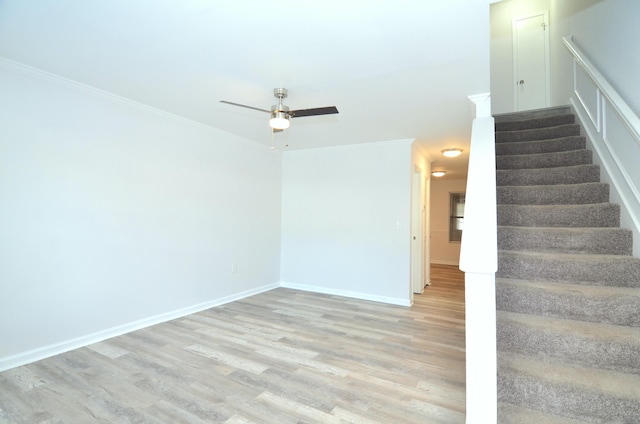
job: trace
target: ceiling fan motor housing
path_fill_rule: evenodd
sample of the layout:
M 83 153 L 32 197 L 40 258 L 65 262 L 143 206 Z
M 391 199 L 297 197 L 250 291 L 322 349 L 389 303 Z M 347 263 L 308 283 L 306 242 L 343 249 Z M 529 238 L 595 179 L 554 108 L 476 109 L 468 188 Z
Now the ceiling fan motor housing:
M 277 98 L 282 99 L 287 97 L 288 95 L 288 90 L 285 88 L 275 88 L 274 91 L 274 96 Z
M 272 112 L 271 117 L 274 118 L 276 113 L 280 112 L 284 112 L 284 114 L 277 117 L 287 118 L 288 120 L 290 108 L 282 103 L 282 99 L 286 98 L 288 96 L 288 92 L 286 88 L 274 88 L 274 96 L 279 99 L 277 104 L 272 106 L 271 109 Z

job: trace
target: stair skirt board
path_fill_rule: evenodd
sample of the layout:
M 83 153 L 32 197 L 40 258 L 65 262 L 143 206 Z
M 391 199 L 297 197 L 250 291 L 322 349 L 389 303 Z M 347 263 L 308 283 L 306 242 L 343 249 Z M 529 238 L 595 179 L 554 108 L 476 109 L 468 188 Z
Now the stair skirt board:
M 496 146 L 498 233 L 498 268 L 496 284 L 498 361 L 498 422 L 508 424 L 548 423 L 552 424 L 599 423 L 640 423 L 640 260 L 632 255 L 632 231 L 620 228 L 620 206 L 609 203 L 609 186 L 600 182 L 600 170 L 580 133 L 580 126 L 568 106 L 496 116 Z

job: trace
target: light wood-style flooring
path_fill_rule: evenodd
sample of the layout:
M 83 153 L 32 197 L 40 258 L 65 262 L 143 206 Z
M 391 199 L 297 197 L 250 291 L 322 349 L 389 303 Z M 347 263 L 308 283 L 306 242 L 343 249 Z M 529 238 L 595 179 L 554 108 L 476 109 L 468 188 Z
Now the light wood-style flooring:
M 412 308 L 280 288 L 239 301 L 148 328 L 0 373 L 0 423 L 226 423 L 230 424 L 251 423 L 465 423 L 464 285 L 462 273 L 452 266 L 432 265 L 432 284 L 423 295 L 416 295 Z

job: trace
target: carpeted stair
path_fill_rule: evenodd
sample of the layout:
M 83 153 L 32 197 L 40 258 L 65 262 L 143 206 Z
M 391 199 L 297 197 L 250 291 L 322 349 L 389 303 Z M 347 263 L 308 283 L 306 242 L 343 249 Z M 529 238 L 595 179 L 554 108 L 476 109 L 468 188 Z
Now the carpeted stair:
M 640 423 L 640 260 L 632 256 L 632 236 L 630 231 L 620 228 L 619 207 L 609 203 L 609 186 L 600 182 L 599 168 L 592 164 L 592 155 L 568 106 L 496 116 L 496 144 L 499 264 L 496 278 L 498 360 L 498 424 L 548 423 L 563 424 L 590 423 Z

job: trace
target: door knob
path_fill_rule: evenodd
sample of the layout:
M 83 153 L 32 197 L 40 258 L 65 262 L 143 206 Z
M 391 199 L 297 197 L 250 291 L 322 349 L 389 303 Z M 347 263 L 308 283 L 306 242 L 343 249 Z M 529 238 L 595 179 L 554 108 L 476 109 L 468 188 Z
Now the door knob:
M 524 83 L 524 80 L 520 80 L 519 83 L 521 85 L 525 84 Z

